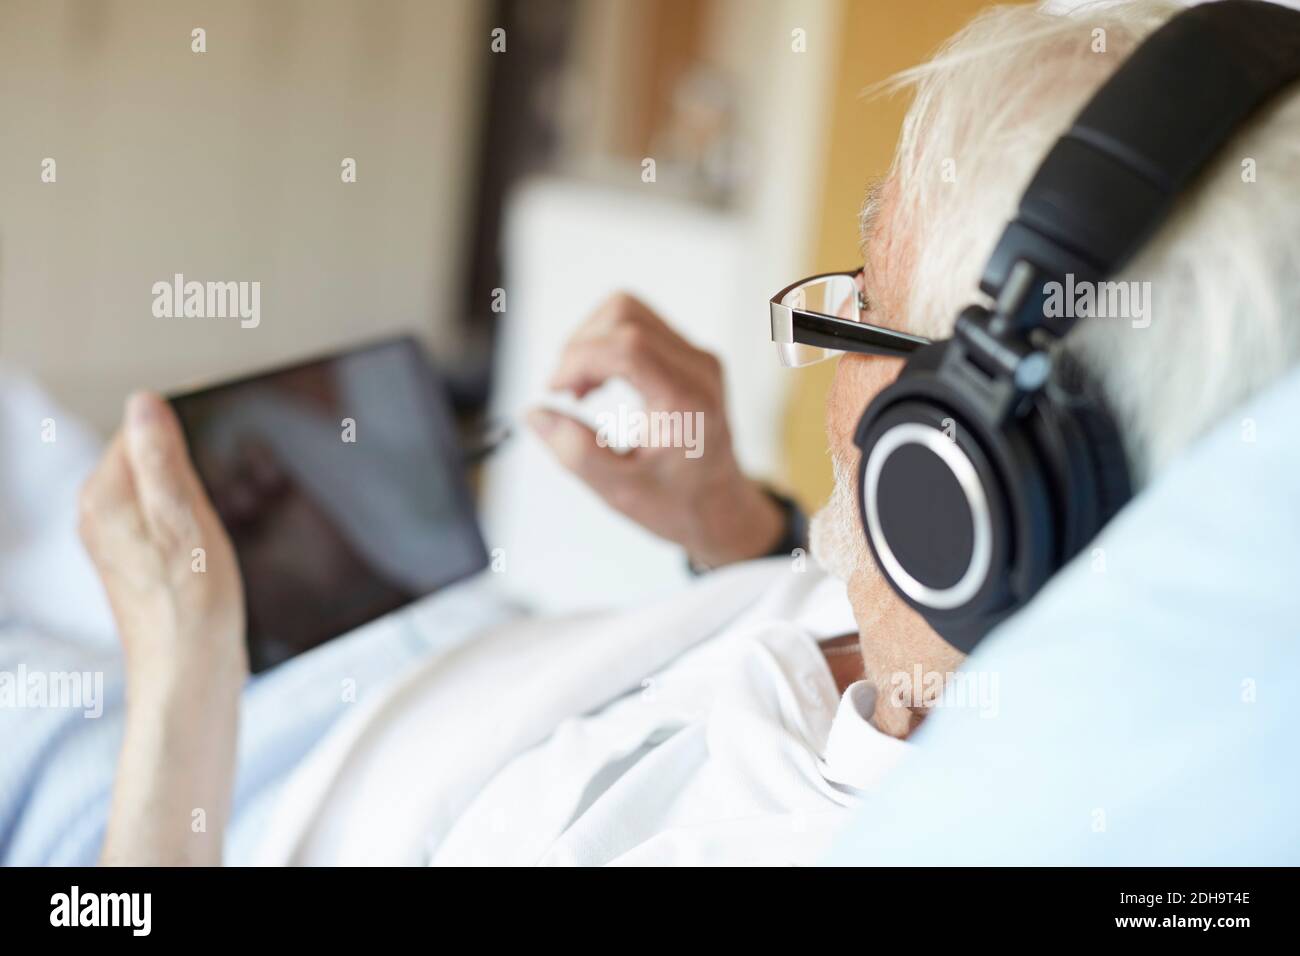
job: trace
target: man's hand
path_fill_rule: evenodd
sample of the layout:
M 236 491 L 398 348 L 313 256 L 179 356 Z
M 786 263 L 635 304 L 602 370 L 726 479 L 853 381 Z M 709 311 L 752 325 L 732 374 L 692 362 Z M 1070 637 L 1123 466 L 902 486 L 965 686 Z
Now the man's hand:
M 117 433 L 100 463 L 81 491 L 80 534 L 101 578 L 117 623 L 130 675 L 161 681 L 197 665 L 212 679 L 211 667 L 241 680 L 246 672 L 242 587 L 232 546 L 192 466 L 179 425 L 169 405 L 155 394 L 139 393 L 128 399 L 125 426 Z
M 148 864 L 218 863 L 233 777 L 239 692 L 247 675 L 242 587 L 233 549 L 193 469 L 175 414 L 158 395 L 136 394 L 127 402 L 126 421 L 82 491 L 80 533 L 105 588 L 123 644 L 127 685 L 126 727 L 102 860 Z
M 735 459 L 726 415 L 722 368 L 716 356 L 692 346 L 640 301 L 622 293 L 609 299 L 580 327 L 566 347 L 549 386 L 557 390 L 569 390 L 581 397 L 613 377 L 625 378 L 644 396 L 647 412 L 702 413 L 704 454 L 691 459 L 682 448 L 638 447 L 623 455 L 598 443 L 595 432 L 573 419 L 552 410 L 535 409 L 528 419 L 559 460 L 617 510 L 654 533 L 682 546 L 696 564 L 713 567 L 766 554 L 780 537 L 784 526 L 781 511 L 756 482 L 745 477 Z

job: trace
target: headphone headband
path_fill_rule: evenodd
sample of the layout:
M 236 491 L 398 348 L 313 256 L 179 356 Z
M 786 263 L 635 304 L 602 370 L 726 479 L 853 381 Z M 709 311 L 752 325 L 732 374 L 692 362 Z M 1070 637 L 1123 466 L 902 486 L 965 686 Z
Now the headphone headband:
M 1046 277 L 1099 281 L 1121 268 L 1167 217 L 1174 202 L 1245 121 L 1283 87 L 1300 77 L 1300 13 L 1267 0 L 1223 0 L 1190 8 L 1167 21 L 1138 48 L 1096 94 L 1046 156 L 1022 196 L 1016 218 L 1007 226 L 985 270 L 979 287 L 993 298 L 1000 297 L 1017 262 L 1026 261 Z M 1044 324 L 1037 296 L 1029 296 L 1014 323 L 1022 330 Z M 1062 336 L 1073 322 L 1050 330 Z

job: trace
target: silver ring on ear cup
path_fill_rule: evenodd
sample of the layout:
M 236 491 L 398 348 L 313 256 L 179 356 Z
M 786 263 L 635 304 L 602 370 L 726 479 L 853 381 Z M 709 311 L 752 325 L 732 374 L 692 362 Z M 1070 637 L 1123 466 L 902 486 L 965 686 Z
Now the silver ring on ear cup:
M 950 610 L 968 603 L 980 590 L 989 575 L 992 559 L 992 525 L 988 501 L 982 483 L 974 466 L 957 444 L 933 427 L 912 422 L 906 422 L 894 426 L 880 436 L 871 448 L 865 467 L 861 490 L 869 533 L 882 567 L 897 587 L 918 604 L 937 610 Z M 902 447 L 911 444 L 919 445 L 937 456 L 952 472 L 966 498 L 973 522 L 972 558 L 961 578 L 948 588 L 937 589 L 924 584 L 909 573 L 899 561 L 884 535 L 878 508 L 877 494 L 881 473 L 888 457 Z

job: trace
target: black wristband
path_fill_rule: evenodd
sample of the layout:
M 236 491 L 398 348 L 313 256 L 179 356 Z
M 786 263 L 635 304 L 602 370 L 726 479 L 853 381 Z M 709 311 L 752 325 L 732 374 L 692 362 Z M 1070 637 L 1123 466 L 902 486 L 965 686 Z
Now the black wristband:
M 798 549 L 806 552 L 808 548 L 809 532 L 808 518 L 795 500 L 764 485 L 763 491 L 780 507 L 783 518 L 783 534 L 764 557 L 789 556 Z

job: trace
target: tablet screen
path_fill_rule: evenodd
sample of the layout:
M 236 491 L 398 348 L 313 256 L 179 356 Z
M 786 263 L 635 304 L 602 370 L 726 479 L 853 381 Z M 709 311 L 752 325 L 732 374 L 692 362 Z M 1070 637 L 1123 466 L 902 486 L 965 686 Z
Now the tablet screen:
M 251 669 L 259 672 L 485 567 L 488 560 L 466 482 L 453 421 L 442 383 L 415 341 L 403 338 L 173 397 L 197 470 L 233 542 L 244 581 Z

